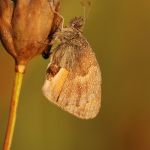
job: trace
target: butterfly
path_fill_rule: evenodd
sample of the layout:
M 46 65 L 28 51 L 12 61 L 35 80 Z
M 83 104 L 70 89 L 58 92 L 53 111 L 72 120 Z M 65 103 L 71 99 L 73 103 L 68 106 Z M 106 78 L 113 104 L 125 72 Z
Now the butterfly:
M 74 17 L 70 22 L 68 26 L 61 29 L 53 34 L 53 43 L 58 43 L 52 51 L 50 57 L 50 62 L 47 68 L 46 73 L 46 78 L 42 90 L 44 95 L 49 101 L 58 106 L 64 110 L 77 117 L 83 119 L 91 119 L 97 116 L 100 109 L 101 103 L 101 73 L 99 65 L 97 60 L 95 54 L 92 49 L 86 38 L 82 35 L 84 24 L 84 18 L 80 17 Z

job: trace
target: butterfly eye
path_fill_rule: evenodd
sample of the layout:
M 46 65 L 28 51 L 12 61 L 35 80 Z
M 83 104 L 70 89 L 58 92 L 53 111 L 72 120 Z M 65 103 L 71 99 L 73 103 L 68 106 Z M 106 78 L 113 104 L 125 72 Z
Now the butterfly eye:
M 47 70 L 47 74 L 51 76 L 54 76 L 59 72 L 60 68 L 59 66 L 55 64 L 51 64 Z
M 17 4 L 17 0 L 12 0 L 10 1 L 14 4 L 12 5 L 15 5 Z
M 48 45 L 47 49 L 46 49 L 42 52 L 42 56 L 44 59 L 48 59 L 50 57 L 51 53 L 52 45 Z

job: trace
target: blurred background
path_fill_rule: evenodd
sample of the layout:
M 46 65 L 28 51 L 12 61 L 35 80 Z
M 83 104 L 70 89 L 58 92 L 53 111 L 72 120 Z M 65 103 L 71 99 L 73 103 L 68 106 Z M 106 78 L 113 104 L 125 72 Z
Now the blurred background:
M 31 61 L 26 72 L 23 84 L 19 105 L 17 121 L 11 150 L 150 150 L 150 8 L 150 1 L 146 0 L 104 0 L 91 0 L 92 4 L 92 8 L 85 27 L 84 34 L 95 52 L 101 68 L 103 81 L 102 88 L 102 106 L 99 116 L 93 120 L 87 121 L 80 120 L 61 110 L 47 101 L 43 96 L 41 90 L 44 80 L 45 70 L 50 60 L 45 60 L 40 56 L 38 56 Z M 6 128 L 10 100 L 14 75 L 14 61 L 0 45 L 0 150 L 2 150 L 2 145 Z M 74 16 L 83 15 L 83 9 L 80 4 L 80 0 L 62 0 L 62 15 L 64 16 L 66 23 Z

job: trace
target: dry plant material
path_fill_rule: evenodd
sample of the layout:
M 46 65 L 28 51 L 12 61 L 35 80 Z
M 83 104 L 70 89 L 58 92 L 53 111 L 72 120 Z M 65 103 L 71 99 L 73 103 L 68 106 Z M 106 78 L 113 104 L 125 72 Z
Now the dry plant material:
M 53 3 L 47 0 L 19 0 L 15 1 L 9 0 L 1 0 L 0 3 L 0 33 L 2 42 L 5 48 L 9 54 L 13 56 L 16 62 L 16 65 L 25 65 L 35 56 L 42 53 L 44 49 L 45 49 L 47 45 L 42 43 L 48 42 L 49 41 L 48 37 L 50 34 L 51 28 L 53 24 L 53 29 L 55 25 L 53 22 L 54 14 L 53 9 L 58 6 L 59 1 L 53 1 L 56 3 Z
M 3 150 L 10 150 L 11 145 L 15 126 L 16 117 L 19 98 L 23 76 L 26 66 L 31 59 L 35 56 L 40 54 L 46 49 L 48 45 L 42 43 L 49 43 L 51 39 L 48 37 L 51 37 L 51 29 L 54 30 L 55 28 L 55 17 L 54 10 L 57 11 L 59 10 L 59 0 L 0 0 L 0 38 L 4 47 L 10 55 L 14 58 L 15 62 L 16 73 L 13 90 L 10 107 L 10 110 L 6 135 L 3 147 Z

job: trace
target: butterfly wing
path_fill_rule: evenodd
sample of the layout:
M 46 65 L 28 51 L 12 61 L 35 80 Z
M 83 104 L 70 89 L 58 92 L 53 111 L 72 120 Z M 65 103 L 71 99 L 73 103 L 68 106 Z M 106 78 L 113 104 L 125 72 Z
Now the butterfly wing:
M 101 74 L 99 66 L 94 53 L 90 47 L 90 46 L 81 49 L 77 47 L 76 48 L 71 46 L 66 46 L 62 44 L 54 53 L 52 56 L 52 58 L 47 70 L 48 74 L 47 73 L 47 78 L 44 84 L 43 88 L 43 92 L 46 97 L 53 103 L 72 114 L 79 118 L 84 119 L 90 119 L 95 117 L 98 113 L 100 108 L 101 98 Z

